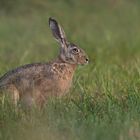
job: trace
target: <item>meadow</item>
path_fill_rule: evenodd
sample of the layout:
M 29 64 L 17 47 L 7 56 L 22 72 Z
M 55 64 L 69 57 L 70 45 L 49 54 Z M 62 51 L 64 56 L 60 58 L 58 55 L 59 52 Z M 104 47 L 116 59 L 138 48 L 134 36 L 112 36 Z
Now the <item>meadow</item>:
M 46 106 L 42 110 L 34 109 L 31 111 L 26 111 L 19 107 L 18 110 L 13 107 L 8 99 L 0 98 L 0 140 L 7 140 L 73 140 L 140 140 L 140 17 L 140 0 L 86 0 L 63 0 L 59 1 L 55 0 L 12 0 L 0 0 L 0 74 L 1 76 L 10 69 L 29 63 L 38 62 L 46 62 L 57 56 L 59 49 L 57 42 L 53 38 L 48 25 L 48 19 L 50 16 L 56 18 L 63 26 L 70 41 L 75 43 L 85 50 L 88 55 L 90 60 L 89 65 L 78 67 L 74 76 L 73 86 L 69 94 L 65 97 L 58 99 L 50 98 Z

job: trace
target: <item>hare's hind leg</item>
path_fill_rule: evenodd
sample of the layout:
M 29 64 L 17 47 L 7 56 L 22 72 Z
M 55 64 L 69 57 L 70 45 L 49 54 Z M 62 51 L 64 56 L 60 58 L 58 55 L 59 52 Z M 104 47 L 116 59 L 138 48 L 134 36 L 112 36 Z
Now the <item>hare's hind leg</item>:
M 16 87 L 12 84 L 8 84 L 10 85 L 5 85 L 1 87 L 0 88 L 0 93 L 2 93 L 1 96 L 2 101 L 4 102 L 9 98 L 11 103 L 15 105 L 16 107 L 19 100 L 19 92 Z
M 7 89 L 9 95 L 12 100 L 12 102 L 16 107 L 19 100 L 20 96 L 19 98 L 19 92 L 16 87 L 12 84 L 13 85 L 9 85 Z

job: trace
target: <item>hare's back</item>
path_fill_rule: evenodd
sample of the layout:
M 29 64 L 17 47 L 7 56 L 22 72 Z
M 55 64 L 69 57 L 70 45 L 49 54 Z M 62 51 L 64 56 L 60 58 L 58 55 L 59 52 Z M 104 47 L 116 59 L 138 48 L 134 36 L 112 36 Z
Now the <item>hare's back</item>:
M 0 87 L 5 86 L 7 84 L 11 84 L 13 82 L 18 82 L 18 80 L 23 79 L 21 78 L 26 79 L 32 79 L 36 76 L 38 76 L 43 73 L 47 73 L 45 74 L 49 73 L 50 69 L 50 65 L 46 63 L 36 63 L 32 64 L 27 64 L 20 67 L 18 67 L 15 69 L 9 71 L 3 75 L 0 79 Z

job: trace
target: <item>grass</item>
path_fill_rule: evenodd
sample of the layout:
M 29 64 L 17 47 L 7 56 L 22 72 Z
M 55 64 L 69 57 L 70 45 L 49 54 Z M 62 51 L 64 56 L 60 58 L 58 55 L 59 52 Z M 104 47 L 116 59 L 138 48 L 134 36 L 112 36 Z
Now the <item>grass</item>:
M 76 43 L 88 53 L 90 59 L 90 63 L 88 66 L 78 67 L 74 77 L 73 86 L 69 95 L 61 99 L 50 99 L 46 107 L 42 110 L 33 109 L 32 112 L 25 111 L 21 108 L 15 110 L 7 99 L 0 101 L 0 139 L 5 140 L 20 140 L 24 139 L 31 140 L 47 140 L 45 139 L 53 140 L 57 139 L 64 140 L 83 140 L 87 139 L 92 140 L 96 139 L 101 140 L 136 140 L 140 139 L 140 54 L 140 31 L 139 24 L 140 10 L 139 8 L 140 4 L 138 0 L 127 0 L 117 1 L 109 0 L 103 1 L 99 0 L 89 1 L 80 0 L 76 1 L 72 0 L 64 0 L 58 1 L 52 0 L 44 1 L 46 0 L 12 1 L 14 2 L 1 0 L 0 3 L 1 7 L 0 16 L 0 76 L 8 70 L 27 63 L 44 61 L 48 61 L 56 56 L 59 50 L 58 45 L 53 39 L 48 24 L 48 18 L 51 16 L 56 17 L 61 23 L 65 29 L 69 39 Z

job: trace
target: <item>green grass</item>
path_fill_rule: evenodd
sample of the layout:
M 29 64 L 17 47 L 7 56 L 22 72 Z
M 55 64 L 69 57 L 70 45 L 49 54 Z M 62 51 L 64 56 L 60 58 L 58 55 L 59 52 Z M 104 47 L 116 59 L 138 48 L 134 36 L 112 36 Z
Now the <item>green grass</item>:
M 74 83 L 69 95 L 61 99 L 51 99 L 43 110 L 32 109 L 34 110 L 30 112 L 24 111 L 20 106 L 18 110 L 13 107 L 7 99 L 1 99 L 0 104 L 0 139 L 5 140 L 47 140 L 45 139 L 54 140 L 58 139 L 63 140 L 120 140 L 140 140 L 140 30 L 139 26 L 140 20 L 140 2 L 137 0 L 119 0 L 121 1 L 107 0 L 104 1 L 100 0 L 85 0 L 60 0 L 62 1 L 50 0 L 47 1 L 43 0 L 24 0 L 26 1 L 16 0 L 11 1 L 0 0 L 0 76 L 8 70 L 27 63 L 45 61 L 49 61 L 57 55 L 59 49 L 58 45 L 53 38 L 50 30 L 48 26 L 48 18 L 51 16 L 59 20 L 63 26 L 69 39 L 77 44 L 86 51 L 90 59 L 89 65 L 82 67 L 78 67 L 74 77 Z

